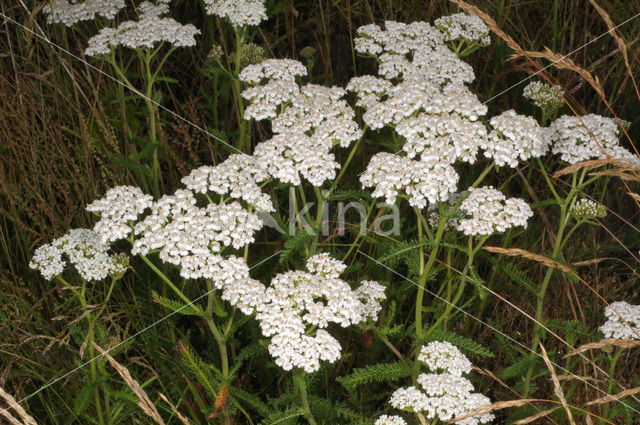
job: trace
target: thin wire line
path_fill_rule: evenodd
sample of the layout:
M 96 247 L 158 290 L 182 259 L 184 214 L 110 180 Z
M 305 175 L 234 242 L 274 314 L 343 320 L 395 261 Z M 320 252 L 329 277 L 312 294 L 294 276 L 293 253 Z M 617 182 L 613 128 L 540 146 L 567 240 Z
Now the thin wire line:
M 146 331 L 150 329 L 184 309 L 190 306 L 216 290 L 218 288 L 214 288 L 176 310 L 165 316 L 136 333 L 108 349 L 99 355 L 92 358 L 79 366 L 39 388 L 39 389 L 9 406 L 1 411 L 0 415 L 3 414 L 13 407 L 25 401 L 70 375 L 81 369 L 98 359 L 104 357 L 104 355 L 130 341 Z M 250 267 L 249 271 L 267 261 L 282 251 L 280 250 Z
M 493 331 L 497 333 L 532 353 L 542 358 L 544 357 L 535 351 L 528 347 L 489 324 L 480 319 L 433 292 L 424 286 L 419 285 L 419 284 L 382 263 L 359 250 L 357 252 L 378 264 L 398 276 L 408 281 L 414 285 L 425 290 L 426 292 L 444 302 L 462 313 L 491 329 Z M 559 365 L 553 362 L 551 362 L 555 367 L 572 376 L 592 387 L 604 395 L 611 397 L 608 393 L 585 380 Z M 633 411 L 640 414 L 640 412 L 620 400 L 617 400 L 623 405 Z

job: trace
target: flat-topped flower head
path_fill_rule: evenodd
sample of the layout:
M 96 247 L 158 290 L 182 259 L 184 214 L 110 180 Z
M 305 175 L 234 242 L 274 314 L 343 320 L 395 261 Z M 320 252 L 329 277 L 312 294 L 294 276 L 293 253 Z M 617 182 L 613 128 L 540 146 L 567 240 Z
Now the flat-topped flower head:
M 267 19 L 265 3 L 264 0 L 204 0 L 206 12 L 211 15 L 215 15 L 229 20 L 234 27 L 254 26 L 258 25 L 263 21 Z
M 445 41 L 455 43 L 457 42 L 476 43 L 483 46 L 488 46 L 491 40 L 489 34 L 490 30 L 481 18 L 463 13 L 458 13 L 451 15 L 442 17 L 435 20 L 434 24 L 442 33 Z
M 136 21 L 131 20 L 123 22 L 116 28 L 104 28 L 96 35 L 89 39 L 85 54 L 89 56 L 107 55 L 115 48 L 119 46 L 128 47 L 134 49 L 145 47 L 151 49 L 163 42 L 168 43 L 176 47 L 187 47 L 196 45 L 195 36 L 201 32 L 191 24 L 183 25 L 171 18 L 161 17 L 169 12 L 168 0 L 159 0 L 156 4 L 146 1 L 137 6 L 141 17 Z
M 477 188 L 468 188 L 468 197 L 460 204 L 460 209 L 467 217 L 459 221 L 458 230 L 462 232 L 466 235 L 490 235 L 496 232 L 503 232 L 512 227 L 521 226 L 526 227 L 528 219 L 533 216 L 533 212 L 526 202 L 517 198 L 511 198 L 507 199 L 505 195 L 491 186 Z
M 47 15 L 47 22 L 51 24 L 56 23 L 61 23 L 69 27 L 73 26 L 76 23 L 83 21 L 94 20 L 98 15 L 107 19 L 114 19 L 120 10 L 126 6 L 125 0 L 86 0 L 82 1 L 68 0 L 50 0 L 42 7 L 42 12 Z
M 557 110 L 564 105 L 564 101 L 563 97 L 564 93 L 563 89 L 557 86 L 555 88 L 549 84 L 538 81 L 532 81 L 523 90 L 523 96 L 532 101 L 535 105 L 544 110 L 549 111 Z
M 110 246 L 102 241 L 97 233 L 88 229 L 71 229 L 63 236 L 36 249 L 29 265 L 33 269 L 39 270 L 45 279 L 50 280 L 54 277 L 62 274 L 68 264 L 73 265 L 80 277 L 87 281 L 99 281 L 111 276 L 116 276 L 125 272 L 128 265 L 127 257 L 109 254 Z
M 407 425 L 406 421 L 401 417 L 400 416 L 390 415 L 383 415 L 379 417 L 378 418 L 374 425 Z
M 497 166 L 509 166 L 513 168 L 517 167 L 519 161 L 543 156 L 548 151 L 549 141 L 546 133 L 534 118 L 518 114 L 513 110 L 509 110 L 490 119 L 490 124 L 494 129 L 489 135 L 487 139 L 483 141 L 482 147 L 485 151 L 485 156 L 493 159 Z
M 359 291 L 353 291 L 348 283 L 340 279 L 339 275 L 346 269 L 345 264 L 324 253 L 309 258 L 307 262 L 307 271 L 290 271 L 276 275 L 262 297 L 263 303 L 257 307 L 256 317 L 260 322 L 263 335 L 271 338 L 269 351 L 279 366 L 286 370 L 290 370 L 295 367 L 310 372 L 318 370 L 322 361 L 333 362 L 339 358 L 341 349 L 339 342 L 324 329 L 332 322 L 344 327 L 362 322 L 368 319 L 376 320 L 379 306 L 372 305 L 384 299 L 376 282 L 364 282 Z M 312 328 L 319 328 L 314 333 Z
M 411 159 L 417 155 L 424 159 L 439 160 L 452 164 L 458 161 L 474 163 L 480 146 L 486 144 L 487 129 L 481 122 L 473 122 L 456 114 L 450 113 L 445 113 L 440 115 L 421 114 L 404 120 L 396 126 L 396 132 L 406 139 L 403 149 Z
M 469 373 L 471 370 L 471 363 L 468 359 L 457 347 L 452 344 L 447 342 L 434 341 L 422 347 L 419 355 L 418 360 L 423 363 L 432 371 L 443 371 L 453 376 L 462 376 L 463 373 Z
M 253 154 L 255 160 L 275 178 L 285 183 L 289 183 L 295 186 L 302 184 L 302 177 L 318 188 L 327 180 L 335 178 L 336 174 L 336 169 L 340 168 L 340 164 L 336 162 L 334 154 L 328 152 L 329 147 L 317 143 L 315 139 L 303 133 L 283 133 L 276 135 L 270 139 L 257 145 Z
M 242 200 L 259 212 L 271 212 L 275 211 L 273 204 L 269 195 L 263 192 L 259 184 L 269 179 L 268 173 L 256 161 L 253 157 L 245 154 L 232 154 L 223 162 L 215 166 L 203 166 L 193 170 L 181 180 L 186 187 L 196 193 L 214 193 L 220 195 L 227 195 L 234 199 Z
M 87 211 L 98 213 L 101 219 L 94 225 L 94 230 L 101 238 L 105 242 L 110 242 L 126 238 L 131 234 L 133 222 L 137 220 L 140 215 L 153 204 L 153 196 L 144 194 L 141 189 L 131 186 L 118 186 L 108 190 L 105 194 L 104 197 L 93 202 L 86 207 Z
M 636 155 L 624 148 L 619 143 L 620 132 L 617 120 L 593 114 L 589 114 L 581 117 L 564 115 L 554 121 L 550 124 L 548 134 L 552 141 L 552 153 L 561 155 L 563 161 L 573 164 L 591 159 L 618 159 L 638 164 L 640 161 Z
M 455 192 L 459 176 L 450 164 L 431 159 L 418 161 L 390 153 L 377 153 L 372 157 L 364 173 L 359 177 L 363 188 L 374 187 L 373 198 L 384 197 L 387 204 L 394 204 L 399 193 L 406 195 L 409 199 L 409 205 L 424 209 L 428 202 L 434 203 L 440 201 L 446 201 L 450 193 Z
M 491 401 L 483 395 L 478 393 L 473 393 L 474 389 L 473 384 L 461 374 L 471 372 L 471 363 L 455 346 L 447 342 L 434 341 L 422 347 L 418 360 L 424 363 L 433 373 L 421 373 L 416 380 L 420 387 L 414 386 L 397 389 L 390 398 L 389 404 L 397 409 L 405 411 L 419 413 L 429 421 L 450 421 L 467 425 L 474 425 L 491 422 L 495 417 L 491 414 L 474 415 L 457 422 L 456 418 L 467 416 L 473 410 L 490 405 Z
M 435 47 L 443 42 L 442 36 L 439 31 L 428 23 L 424 22 L 415 22 L 408 24 L 392 21 L 385 21 L 385 30 L 375 24 L 371 24 L 360 27 L 357 31 L 358 36 L 354 41 L 356 51 L 363 54 L 378 55 L 384 52 L 405 55 L 422 48 L 431 47 Z
M 307 76 L 307 69 L 301 62 L 290 59 L 268 59 L 257 64 L 247 66 L 239 73 L 239 79 L 244 82 L 252 84 L 259 84 L 265 80 L 284 80 L 295 81 L 296 77 Z
M 153 250 L 159 250 L 159 256 L 162 261 L 181 266 L 181 275 L 186 278 L 210 277 L 219 261 L 215 255 L 221 252 L 226 247 L 238 249 L 254 241 L 253 235 L 262 228 L 262 221 L 254 214 L 247 211 L 237 202 L 226 204 L 208 204 L 205 208 L 197 207 L 193 193 L 187 190 L 179 190 L 173 195 L 165 195 L 151 207 L 151 214 L 134 226 L 134 232 L 138 236 L 133 245 L 131 253 L 146 255 Z
M 355 120 L 355 113 L 343 98 L 345 90 L 339 87 L 326 87 L 313 84 L 308 84 L 300 87 L 299 93 L 290 99 L 290 103 L 272 120 L 272 132 L 277 133 L 304 133 L 312 137 L 318 145 L 331 149 L 335 143 L 343 147 L 347 147 L 362 136 L 362 132 Z
M 579 219 L 600 218 L 606 217 L 607 213 L 606 207 L 599 203 L 589 199 L 584 198 L 575 202 L 571 208 L 571 212 L 575 217 Z
M 640 305 L 633 305 L 623 301 L 618 301 L 612 303 L 606 307 L 604 313 L 607 321 L 599 328 L 606 338 L 627 339 L 633 339 L 638 340 L 640 333 Z

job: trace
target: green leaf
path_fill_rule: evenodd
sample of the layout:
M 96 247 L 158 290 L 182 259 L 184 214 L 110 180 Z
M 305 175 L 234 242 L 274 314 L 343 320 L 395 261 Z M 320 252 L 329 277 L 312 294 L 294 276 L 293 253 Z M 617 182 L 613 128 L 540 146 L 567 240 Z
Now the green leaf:
M 460 335 L 454 332 L 441 329 L 436 329 L 427 336 L 426 341 L 446 341 L 469 353 L 472 353 L 482 357 L 491 358 L 495 355 L 489 350 L 468 337 Z
M 189 316 L 195 316 L 206 317 L 206 315 L 202 314 L 196 310 L 191 306 L 179 301 L 170 299 L 165 297 L 161 296 L 154 291 L 152 291 L 152 300 L 157 303 L 169 309 L 182 315 Z
M 345 389 L 352 391 L 359 386 L 374 382 L 385 382 L 396 381 L 399 379 L 410 376 L 410 371 L 400 362 L 393 363 L 382 363 L 354 369 L 350 375 L 339 377 L 336 379 Z

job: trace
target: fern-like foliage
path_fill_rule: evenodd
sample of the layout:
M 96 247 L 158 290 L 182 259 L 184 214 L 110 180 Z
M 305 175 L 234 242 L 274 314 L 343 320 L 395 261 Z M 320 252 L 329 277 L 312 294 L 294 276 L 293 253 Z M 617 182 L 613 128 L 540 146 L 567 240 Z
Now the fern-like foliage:
M 294 253 L 302 251 L 303 246 L 313 241 L 315 236 L 308 231 L 303 229 L 294 234 L 291 238 L 286 241 L 283 249 L 279 256 L 279 260 L 281 264 L 283 264 L 292 257 Z M 316 232 L 320 229 L 314 229 L 314 232 Z
M 477 355 L 481 357 L 489 358 L 494 357 L 494 354 L 488 349 L 471 339 L 467 337 L 458 334 L 454 332 L 441 329 L 434 329 L 426 338 L 426 342 L 437 341 L 446 341 L 456 346 L 463 351 Z
M 392 363 L 382 363 L 354 369 L 350 375 L 339 377 L 337 379 L 340 384 L 347 390 L 352 391 L 358 387 L 373 382 L 378 382 L 395 381 L 410 375 L 410 371 L 400 362 L 396 362 Z
M 217 393 L 216 388 L 218 387 L 222 378 L 222 374 L 215 366 L 205 363 L 192 348 L 180 341 L 179 346 L 183 362 L 190 372 L 203 387 L 211 398 L 215 400 Z
M 155 292 L 152 292 L 152 297 L 153 301 L 169 309 L 182 315 L 191 316 L 201 316 L 203 315 L 191 306 L 179 301 L 170 299 L 165 297 L 161 296 Z

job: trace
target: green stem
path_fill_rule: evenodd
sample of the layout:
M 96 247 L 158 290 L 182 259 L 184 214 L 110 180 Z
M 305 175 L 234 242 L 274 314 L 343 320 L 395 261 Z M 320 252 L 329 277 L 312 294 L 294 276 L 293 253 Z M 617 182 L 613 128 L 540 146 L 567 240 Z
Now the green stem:
M 294 374 L 294 384 L 297 388 L 301 398 L 304 415 L 310 425 L 318 425 L 314 418 L 311 411 L 306 388 L 306 385 L 304 381 L 304 372 L 300 371 L 296 371 Z
M 169 278 L 144 255 L 139 255 L 143 260 L 163 281 L 184 301 L 192 307 L 195 311 L 201 312 L 200 307 L 195 304 L 192 304 L 192 301 L 182 293 Z
M 620 356 L 624 350 L 624 348 L 618 348 L 613 357 L 610 364 L 608 381 L 607 386 L 607 394 L 612 394 L 614 387 L 613 389 L 615 383 L 614 376 L 616 365 Z M 607 404 L 604 413 L 603 417 L 608 419 L 609 414 L 610 406 L 611 405 Z

